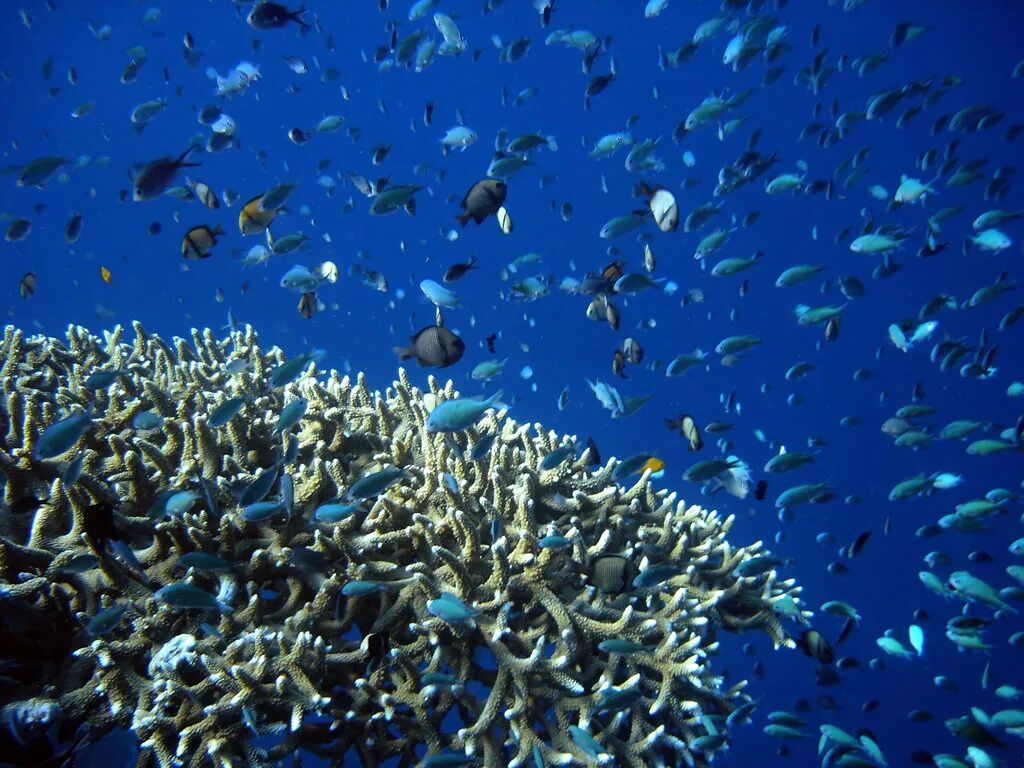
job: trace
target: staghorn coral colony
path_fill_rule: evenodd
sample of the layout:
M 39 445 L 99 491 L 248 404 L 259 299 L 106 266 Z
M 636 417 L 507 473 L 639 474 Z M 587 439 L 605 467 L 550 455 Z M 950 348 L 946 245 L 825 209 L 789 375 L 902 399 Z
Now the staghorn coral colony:
M 251 327 L 219 341 L 209 329 L 169 344 L 135 324 L 131 342 L 119 326 L 101 338 L 71 326 L 64 341 L 5 328 L 2 344 L 0 571 L 2 746 L 15 762 L 54 761 L 115 728 L 130 728 L 141 747 L 139 765 L 261 765 L 306 752 L 340 763 L 346 756 L 369 766 L 396 757 L 399 765 L 706 765 L 727 742 L 727 715 L 752 706 L 739 683 L 729 686 L 709 668 L 718 630 L 764 630 L 777 645 L 793 646 L 778 618 L 806 619 L 793 581 L 778 579 L 760 543 L 736 549 L 725 540 L 733 522 L 650 486 L 648 471 L 624 479 L 615 459 L 592 471 L 569 440 L 491 409 L 469 427 L 443 433 L 426 428 L 432 406 L 457 397 L 451 381 L 420 393 L 404 373 L 386 393 L 370 392 L 362 376 L 316 378 L 316 354 L 285 360 L 278 349 L 263 352 Z M 271 735 L 271 747 L 256 747 L 256 735 Z

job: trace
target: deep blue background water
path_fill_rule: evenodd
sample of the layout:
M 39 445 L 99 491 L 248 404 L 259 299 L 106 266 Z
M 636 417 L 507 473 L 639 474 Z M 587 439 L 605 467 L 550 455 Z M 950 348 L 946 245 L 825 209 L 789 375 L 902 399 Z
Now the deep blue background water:
M 658 70 L 656 48 L 675 49 L 719 9 L 716 3 L 674 1 L 657 20 L 643 19 L 643 3 L 558 2 L 550 28 L 585 28 L 612 38 L 619 76 L 584 112 L 580 55 L 561 46 L 545 47 L 539 17 L 527 3 L 511 1 L 486 16 L 479 2 L 443 1 L 480 57 L 437 58 L 425 72 L 379 71 L 360 57 L 386 41 L 385 20 L 398 19 L 401 36 L 431 21 L 406 22 L 407 2 L 380 13 L 376 2 L 310 3 L 338 47 L 328 53 L 322 35 L 249 29 L 231 1 L 165 3 L 161 20 L 148 28 L 140 21 L 150 3 L 88 4 L 57 0 L 57 13 L 25 0 L 33 28 L 25 29 L 13 3 L 0 10 L 4 165 L 20 166 L 39 154 L 110 156 L 108 166 L 88 165 L 38 191 L 0 183 L 0 210 L 33 219 L 28 240 L 3 245 L 2 303 L 10 323 L 60 336 L 69 322 L 99 330 L 137 319 L 165 337 L 226 323 L 227 308 L 289 354 L 323 346 L 328 366 L 363 371 L 377 388 L 389 384 L 398 366 L 390 348 L 433 319 L 433 307 L 421 299 L 417 284 L 475 253 L 482 266 L 455 285 L 464 305 L 445 316 L 467 341 L 466 358 L 447 371 L 467 394 L 483 389 L 467 373 L 488 356 L 482 340 L 499 331 L 497 358 L 510 357 L 505 373 L 491 385 L 516 398 L 513 417 L 596 440 L 605 457 L 652 451 L 668 462 L 663 484 L 738 520 L 731 536 L 738 544 L 777 536 L 812 609 L 829 599 L 848 599 L 865 618 L 841 652 L 863 662 L 834 688 L 815 687 L 813 663 L 798 652 L 773 653 L 763 637 L 726 638 L 718 665 L 762 701 L 754 723 L 737 731 L 722 765 L 775 764 L 776 742 L 760 732 L 764 714 L 803 698 L 815 703 L 807 742 L 791 744 L 790 765 L 815 764 L 816 725 L 831 721 L 848 730 L 871 729 L 893 765 L 906 765 L 913 750 L 964 753 L 941 723 L 976 706 L 990 712 L 1006 707 L 991 695 L 996 684 L 1024 685 L 1020 654 L 1006 639 L 1024 627 L 1015 615 L 990 628 L 991 655 L 959 654 L 943 636 L 943 623 L 961 607 L 926 592 L 917 577 L 925 553 L 936 548 L 999 588 L 1010 585 L 1008 543 L 1022 534 L 1019 505 L 1010 505 L 987 534 L 918 540 L 913 531 L 994 487 L 1021 489 L 1022 455 L 967 456 L 964 443 L 936 441 L 920 452 L 896 447 L 878 428 L 923 382 L 935 430 L 955 418 L 977 418 L 1010 427 L 1022 410 L 1005 389 L 1024 375 L 1021 327 L 998 333 L 998 319 L 1021 299 L 1013 292 L 983 308 L 939 313 L 939 332 L 975 342 L 984 327 L 999 346 L 996 377 L 978 382 L 940 371 L 926 359 L 931 343 L 902 354 L 888 342 L 886 328 L 941 292 L 964 300 L 1004 270 L 1019 278 L 1020 244 L 998 255 L 960 252 L 974 216 L 993 207 L 1024 208 L 1019 188 L 997 206 L 982 199 L 982 184 L 940 192 L 935 199 L 889 213 L 866 190 L 873 183 L 894 191 L 903 172 L 929 181 L 934 172 L 913 170 L 918 154 L 955 136 L 928 133 L 934 118 L 972 104 L 990 104 L 1007 117 L 992 130 L 961 137 L 960 158 L 987 157 L 986 178 L 999 166 L 1021 164 L 1021 145 L 1004 141 L 1006 126 L 1024 121 L 1024 80 L 1009 75 L 1024 53 L 1024 15 L 1014 2 L 869 2 L 850 14 L 825 2 L 792 2 L 778 14 L 793 48 L 781 58 L 787 73 L 762 90 L 763 60 L 735 74 L 720 63 L 729 34 L 723 32 L 675 71 Z M 752 129 L 761 129 L 760 150 L 780 152 L 779 173 L 807 161 L 809 179 L 826 178 L 861 146 L 871 146 L 865 179 L 829 202 L 823 196 L 769 197 L 757 183 L 722 199 L 727 216 L 762 212 L 755 226 L 734 232 L 722 256 L 765 251 L 763 262 L 739 277 L 712 278 L 691 256 L 701 235 L 653 233 L 658 273 L 682 287 L 674 296 L 651 292 L 617 303 L 624 319 L 618 333 L 584 318 L 587 299 L 557 293 L 528 305 L 502 302 L 501 267 L 527 251 L 541 253 L 544 263 L 524 274 L 581 275 L 607 264 L 609 244 L 638 272 L 643 251 L 631 234 L 610 243 L 597 237 L 602 223 L 637 206 L 622 153 L 600 163 L 587 155 L 602 134 L 620 130 L 635 112 L 634 138 L 660 137 L 667 172 L 651 178 L 675 190 L 683 212 L 710 200 L 719 167 L 740 154 Z M 202 154 L 191 176 L 249 199 L 282 180 L 300 183 L 275 234 L 301 230 L 312 238 L 309 250 L 243 270 L 231 255 L 260 241 L 237 234 L 237 208 L 211 211 L 164 197 L 147 203 L 117 202 L 135 164 L 182 152 L 194 134 L 209 134 L 194 118 L 198 107 L 219 102 L 205 68 L 224 73 L 242 59 L 259 64 L 262 80 L 221 106 L 237 121 L 240 149 Z M 813 434 L 828 439 L 815 464 L 769 480 L 768 500 L 706 499 L 680 476 L 694 459 L 662 420 L 686 411 L 698 419 L 736 422 L 732 451 L 759 472 L 773 450 L 753 437 L 757 428 L 776 444 L 799 447 Z M 491 220 L 445 240 L 465 188 L 485 174 L 498 128 L 513 136 L 533 130 L 558 137 L 559 152 L 540 151 L 510 183 L 508 202 L 516 230 L 505 238 Z M 876 91 L 954 73 L 964 82 L 902 130 L 894 118 L 860 124 L 831 150 L 796 140 L 817 101 L 857 110 Z M 634 365 L 627 381 L 612 380 L 610 355 L 628 334 L 662 362 L 735 333 L 756 333 L 765 342 L 734 369 L 712 363 L 675 380 Z M 816 348 L 822 329 L 798 326 L 791 310 L 796 303 L 844 303 L 836 288 L 822 297 L 817 280 L 789 290 L 773 287 L 778 272 L 796 263 L 824 263 L 832 283 L 843 273 L 861 277 L 868 295 L 847 307 L 839 341 Z M 883 222 L 913 228 L 910 246 L 895 256 L 904 268 L 886 281 L 870 279 L 878 258 L 854 254 L 831 239 L 844 226 L 860 227 L 862 206 Z M 757 89 L 742 110 L 747 123 L 722 143 L 708 126 L 672 144 L 672 128 L 710 93 Z M 376 217 L 340 175 L 347 170 L 423 185 L 416 214 Z M 817 24 L 829 59 L 887 52 L 890 60 L 863 79 L 850 70 L 836 73 L 819 97 L 791 81 L 815 54 L 808 41 Z M 331 307 L 308 321 L 296 313 L 297 296 L 277 286 L 288 266 L 336 261 L 344 277 L 319 295 Z M 892 627 L 902 640 L 916 608 L 928 610 L 926 654 L 909 662 L 886 657 L 884 671 L 866 669 L 882 631 Z M 793 523 L 780 524 L 770 501 L 789 484 L 825 480 L 840 492 L 832 504 L 800 508 Z M 963 473 L 966 485 L 926 498 L 890 504 L 887 493 L 900 479 L 937 470 Z M 614 382 L 624 395 L 652 393 L 652 400 L 628 420 L 612 420 L 589 393 L 584 378 Z M 178 251 L 185 228 L 221 222 L 228 232 L 208 261 L 183 263 Z M 931 212 L 962 201 L 967 210 L 943 226 L 949 250 L 926 261 L 913 258 Z M 814 542 L 818 531 L 831 531 L 843 545 L 868 528 L 875 535 L 844 576 L 825 572 L 838 553 Z M 356 143 L 343 130 L 296 147 L 285 134 L 334 112 L 362 131 Z M 468 150 L 441 156 L 439 141 L 458 111 L 481 138 Z M 346 274 L 360 252 L 390 280 L 389 293 L 376 293 Z M 489 37 L 531 36 L 534 43 L 524 60 L 501 64 Z M 887 46 L 891 29 L 902 18 L 935 25 L 935 30 L 895 51 Z M 169 98 L 168 108 L 137 136 L 128 119 L 134 105 L 158 97 Z M 132 45 L 145 45 L 150 57 L 133 85 L 118 82 Z M 77 245 L 66 246 L 62 229 L 72 210 L 82 211 L 85 229 Z M 523 107 L 500 108 L 502 86 L 513 96 L 528 85 L 540 89 Z M 179 50 L 187 29 L 204 55 L 197 67 L 186 66 Z M 784 371 L 801 359 L 816 367 L 803 382 L 785 382 Z M 338 185 L 332 197 L 314 182 L 325 157 Z M 27 270 L 39 277 L 35 296 L 19 299 L 18 282 Z M 286 68 L 281 55 L 302 55 L 311 72 L 299 77 Z M 734 389 L 743 414 L 724 414 L 718 398 Z M 819 613 L 814 624 L 834 640 L 841 621 Z M 393 147 L 381 169 L 370 166 L 371 148 L 382 143 Z M 322 83 L 313 58 L 342 72 L 338 81 Z M 960 694 L 937 689 L 931 681 L 939 673 L 955 678 Z M 109 40 L 94 40 L 86 21 L 111 24 Z M 680 307 L 681 294 L 702 288 L 707 302 Z M 442 181 L 412 171 L 424 161 L 447 173 Z M 937 720 L 910 724 L 906 712 L 929 708 Z M 434 126 L 425 129 L 420 118 L 427 99 L 435 101 Z M 1011 737 L 1006 764 L 1022 765 L 1020 742 Z M 970 564 L 965 555 L 979 548 L 992 555 L 992 563 Z M 77 121 L 70 110 L 91 99 L 96 109 Z M 839 711 L 825 711 L 815 702 L 821 693 L 833 696 Z M 570 202 L 576 214 L 567 223 L 551 208 Z M 978 679 L 990 660 L 993 685 L 983 692 Z M 699 175 L 701 185 L 685 191 L 677 186 L 686 175 Z M 572 392 L 564 413 L 554 406 L 564 385 Z M 680 160 L 686 148 L 698 163 L 689 173 Z M 1024 234 L 1018 221 L 1004 228 L 1016 241 Z M 851 379 L 860 366 L 875 372 L 864 382 Z M 53 77 L 45 82 L 39 71 L 53 57 Z M 535 371 L 529 383 L 517 375 L 524 364 Z M 739 650 L 749 640 L 758 651 L 753 659 Z M 786 405 L 792 391 L 804 397 L 802 406 Z M 874 713 L 860 710 L 869 698 L 881 703 Z M 754 660 L 764 663 L 764 679 L 753 677 Z M 840 427 L 846 415 L 857 416 L 860 426 Z M 109 286 L 99 278 L 100 265 L 113 273 Z M 77 86 L 66 82 L 68 66 L 77 69 Z M 862 505 L 843 505 L 847 494 L 861 496 Z M 540 190 L 540 175 L 557 177 Z

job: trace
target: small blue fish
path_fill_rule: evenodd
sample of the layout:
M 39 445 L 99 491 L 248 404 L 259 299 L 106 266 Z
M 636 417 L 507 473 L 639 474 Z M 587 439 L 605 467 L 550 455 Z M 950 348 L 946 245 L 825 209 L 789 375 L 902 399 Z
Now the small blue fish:
M 470 457 L 472 461 L 479 461 L 486 457 L 498 436 L 498 432 L 492 432 L 479 439 L 472 447 L 470 451 Z
M 119 369 L 103 370 L 95 371 L 86 378 L 85 387 L 91 390 L 105 389 L 114 383 L 117 379 L 125 374 L 124 370 Z
M 420 286 L 422 293 L 433 303 L 439 307 L 455 308 L 459 306 L 459 297 L 452 291 L 446 288 L 435 281 L 429 279 L 421 281 Z
M 290 475 L 284 472 L 281 477 L 280 488 L 280 502 L 289 520 L 292 516 L 294 501 L 294 484 Z
M 178 608 L 229 611 L 234 610 L 218 600 L 212 594 L 192 585 L 178 582 L 169 584 L 161 588 L 154 593 L 154 598 Z
M 214 571 L 219 571 L 231 569 L 231 564 L 219 556 L 214 554 L 198 551 L 193 551 L 183 555 L 177 560 L 177 565 L 186 568 L 193 568 L 197 570 Z
M 84 573 L 98 566 L 99 560 L 96 556 L 89 553 L 85 553 L 74 557 L 66 561 L 61 565 L 53 569 L 53 573 L 65 575 L 75 575 Z
M 631 640 L 619 638 L 612 638 L 600 642 L 598 645 L 599 650 L 611 654 L 626 655 L 641 652 L 646 652 L 650 650 L 649 647 Z
M 279 469 L 279 465 L 275 465 L 262 471 L 245 489 L 239 498 L 239 504 L 244 507 L 262 500 L 267 496 L 277 479 Z
M 298 377 L 310 362 L 319 363 L 326 357 L 326 351 L 321 349 L 315 349 L 307 353 L 301 354 L 283 363 L 272 371 L 270 375 L 270 382 L 273 387 L 280 387 L 292 382 Z
M 422 674 L 420 680 L 423 685 L 448 686 L 452 686 L 460 682 L 453 674 L 438 672 L 430 672 Z
M 278 435 L 288 430 L 299 422 L 306 413 L 308 406 L 308 401 L 304 398 L 298 397 L 287 404 L 282 410 L 277 423 L 274 429 L 274 434 Z
M 458 494 L 459 490 L 458 481 L 451 473 L 446 472 L 442 474 L 442 478 L 449 491 L 453 494 Z
M 428 601 L 426 606 L 429 613 L 451 624 L 465 624 L 473 627 L 473 619 L 478 615 L 479 611 L 467 605 L 460 598 L 449 592 L 443 592 L 439 598 Z
M 326 571 L 329 565 L 329 561 L 326 555 L 321 552 L 305 547 L 295 547 L 289 549 L 288 554 L 289 562 L 297 568 L 318 571 Z
M 199 494 L 193 491 L 181 491 L 175 493 L 168 498 L 164 505 L 164 514 L 176 517 L 180 517 L 190 510 L 193 505 L 199 498 Z
M 140 574 L 145 575 L 145 572 L 131 547 L 123 541 L 117 540 L 110 540 L 108 543 L 109 550 L 117 557 L 135 571 Z
M 207 508 L 210 513 L 216 514 L 217 509 L 209 483 L 201 475 L 197 475 L 197 479 L 201 488 Z
M 92 424 L 92 406 L 83 411 L 78 411 L 47 427 L 37 441 L 33 449 L 33 457 L 37 460 L 51 459 L 63 454 L 72 448 L 84 434 Z
M 385 585 L 381 582 L 368 580 L 354 580 L 345 584 L 342 588 L 342 594 L 348 597 L 355 597 L 366 596 L 383 590 Z
M 74 458 L 64 469 L 62 477 L 62 481 L 65 486 L 70 486 L 75 485 L 81 476 L 85 457 L 84 451 Z
M 198 625 L 205 633 L 222 641 L 224 639 L 222 634 L 218 628 L 207 622 L 202 622 Z
M 599 697 L 600 711 L 617 711 L 629 708 L 641 698 L 641 691 L 638 685 L 626 688 L 607 687 L 598 692 Z
M 644 290 L 660 287 L 663 280 L 651 278 L 646 273 L 632 273 L 623 275 L 613 285 L 615 292 L 625 294 L 639 293 Z
M 683 571 L 677 566 L 665 563 L 661 563 L 641 570 L 635 578 L 632 583 L 635 588 L 652 588 L 678 575 Z
M 320 286 L 324 280 L 319 273 L 303 265 L 295 265 L 286 272 L 282 277 L 280 281 L 280 287 L 297 291 L 301 293 L 314 293 Z
M 315 521 L 325 523 L 337 523 L 346 519 L 356 512 L 361 510 L 358 504 L 344 504 L 336 502 L 330 502 L 318 506 L 314 512 L 313 517 Z
M 243 723 L 258 737 L 259 733 L 257 722 L 251 708 L 247 705 L 243 705 L 241 708 L 241 714 Z
M 210 414 L 206 424 L 215 429 L 225 425 L 238 414 L 248 401 L 246 397 L 234 397 L 226 400 L 214 408 Z
M 462 398 L 448 400 L 438 404 L 430 414 L 427 420 L 426 427 L 428 432 L 447 432 L 463 430 L 475 424 L 493 404 L 498 402 L 503 393 L 499 391 L 485 400 L 477 400 Z
M 107 633 L 116 628 L 129 608 L 129 604 L 125 603 L 115 603 L 114 605 L 102 610 L 91 618 L 87 624 L 86 628 L 90 635 L 95 636 L 99 636 Z
M 637 454 L 618 463 L 612 473 L 612 479 L 616 482 L 620 482 L 625 479 L 640 472 L 645 465 L 653 456 L 650 454 Z
M 551 470 L 557 468 L 567 459 L 575 453 L 575 445 L 571 444 L 562 446 L 553 450 L 542 458 L 539 465 L 541 470 Z
M 568 729 L 573 742 L 590 758 L 596 760 L 605 752 L 604 748 L 586 731 L 576 726 L 570 725 Z
M 158 429 L 162 427 L 164 423 L 164 418 L 158 414 L 148 411 L 144 411 L 139 413 L 133 418 L 132 423 L 133 428 L 139 431 L 149 431 Z
M 276 501 L 262 501 L 251 504 L 244 507 L 242 513 L 242 518 L 249 522 L 263 522 L 270 519 L 277 513 L 283 509 L 283 503 L 280 500 Z
M 404 475 L 404 470 L 396 467 L 389 467 L 361 478 L 347 490 L 346 497 L 351 499 L 362 500 L 378 496 L 400 478 Z
M 572 543 L 569 539 L 564 536 L 558 535 L 549 535 L 542 538 L 538 541 L 538 545 L 543 549 L 560 550 L 565 549 L 570 547 Z
M 298 455 L 299 441 L 293 437 L 285 441 L 285 448 L 282 463 L 287 464 L 294 462 Z

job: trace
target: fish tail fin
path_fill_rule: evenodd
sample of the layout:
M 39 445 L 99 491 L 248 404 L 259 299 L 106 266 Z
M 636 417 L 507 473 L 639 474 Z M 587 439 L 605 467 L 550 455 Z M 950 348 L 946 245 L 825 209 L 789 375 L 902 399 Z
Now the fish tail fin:
M 464 212 L 461 214 L 457 214 L 454 218 L 459 221 L 461 226 L 465 227 L 469 220 L 470 220 L 471 216 L 468 212 Z
M 300 25 L 303 34 L 311 29 L 311 25 L 302 18 L 303 15 L 307 10 L 304 4 L 299 9 L 289 14 L 289 18 Z
M 174 162 L 174 165 L 179 168 L 190 167 L 198 167 L 200 163 L 186 162 L 186 159 L 191 152 L 196 148 L 190 145 Z
M 404 361 L 416 356 L 415 347 L 407 347 L 395 346 L 392 351 L 398 356 L 400 361 Z

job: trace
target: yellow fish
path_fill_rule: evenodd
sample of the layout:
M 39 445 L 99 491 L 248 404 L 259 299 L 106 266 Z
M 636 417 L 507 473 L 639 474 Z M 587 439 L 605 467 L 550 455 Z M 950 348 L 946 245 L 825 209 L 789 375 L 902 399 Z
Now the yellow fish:
M 640 470 L 640 474 L 649 469 L 652 477 L 660 477 L 664 474 L 664 470 L 666 463 L 662 460 L 656 457 L 652 457 L 646 461 Z
M 110 284 L 112 277 L 112 275 L 109 269 L 101 265 L 100 270 L 100 275 L 102 279 L 106 284 Z
M 241 234 L 246 235 L 260 234 L 266 230 L 275 217 L 277 210 L 261 210 L 260 205 L 263 198 L 262 194 L 251 199 L 241 208 L 238 218 L 238 224 Z

